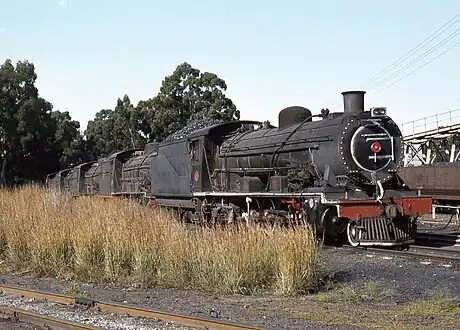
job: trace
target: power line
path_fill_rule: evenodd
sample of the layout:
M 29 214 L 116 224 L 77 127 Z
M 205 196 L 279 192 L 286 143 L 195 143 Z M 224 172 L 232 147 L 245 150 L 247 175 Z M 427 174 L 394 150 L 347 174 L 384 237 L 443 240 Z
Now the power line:
M 402 62 L 403 61 L 415 52 L 421 48 L 435 38 L 442 32 L 451 26 L 457 23 L 460 19 L 460 12 L 459 12 L 452 18 L 442 26 L 425 39 L 402 57 L 391 64 L 385 69 L 370 79 L 368 83 L 370 83 L 374 81 L 381 76 L 387 72 L 394 66 Z M 452 23 L 451 23 L 454 19 L 456 21 Z M 444 28 L 448 25 L 450 25 L 446 28 Z
M 386 68 L 369 80 L 368 83 L 371 83 L 389 71 L 394 67 L 422 48 L 445 31 L 460 21 L 460 12 L 459 12 L 447 22 L 440 27 L 402 57 L 391 64 Z M 371 85 L 371 90 L 380 85 L 419 61 L 437 49 L 448 41 L 452 39 L 460 33 L 460 28 L 459 28 L 441 41 L 414 60 L 388 77 Z M 381 90 L 375 93 L 379 93 L 414 73 L 449 51 L 459 45 L 459 43 L 457 43 L 432 59 L 415 69 Z M 339 106 L 334 104 L 334 106 L 329 108 L 331 110 Z
M 407 64 L 391 75 L 373 85 L 369 86 L 368 90 L 372 90 L 389 80 L 397 75 L 401 72 L 410 67 L 433 52 L 438 49 L 447 42 L 451 40 L 460 34 L 460 28 L 458 28 L 458 29 L 447 37 L 418 57 Z
M 439 54 L 435 57 L 433 58 L 429 61 L 418 67 L 414 70 L 405 75 L 391 84 L 378 91 L 372 94 L 374 95 L 378 94 L 392 86 L 398 82 L 411 75 L 422 68 L 435 60 L 448 52 L 456 47 L 460 45 L 460 41 L 459 41 L 453 45 L 443 52 Z

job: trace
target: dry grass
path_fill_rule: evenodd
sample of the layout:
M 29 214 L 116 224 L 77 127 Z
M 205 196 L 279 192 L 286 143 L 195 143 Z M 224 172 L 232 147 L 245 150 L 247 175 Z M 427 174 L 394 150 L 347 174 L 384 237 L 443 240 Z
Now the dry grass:
M 398 293 L 393 289 L 388 287 L 383 283 L 375 281 L 364 282 L 363 286 L 343 285 L 338 287 L 330 291 L 317 295 L 316 300 L 327 303 L 344 302 L 354 302 L 358 303 L 363 302 L 384 302 L 398 296 Z
M 305 298 L 305 304 L 308 308 L 292 308 L 288 311 L 296 317 L 303 319 L 330 326 L 358 327 L 388 329 L 404 329 L 439 328 L 458 327 L 460 316 L 460 310 L 458 306 L 458 296 L 454 292 L 441 287 L 436 288 L 431 292 L 427 292 L 424 297 L 416 300 L 402 301 L 400 293 L 396 289 L 389 287 L 382 282 L 369 281 L 360 285 L 338 287 L 328 292 L 310 296 Z
M 48 192 L 36 187 L 28 187 L 18 190 L 0 191 L 0 252 L 3 259 L 15 269 L 29 269 L 42 276 L 70 277 L 82 281 L 133 281 L 151 286 L 159 285 L 210 290 L 218 292 L 251 294 L 257 291 L 267 291 L 290 295 L 305 293 L 317 286 L 319 275 L 319 247 L 310 229 L 264 231 L 256 228 L 222 229 L 198 228 L 190 229 L 173 220 L 172 215 L 164 211 L 156 211 L 127 200 L 88 198 L 73 199 Z

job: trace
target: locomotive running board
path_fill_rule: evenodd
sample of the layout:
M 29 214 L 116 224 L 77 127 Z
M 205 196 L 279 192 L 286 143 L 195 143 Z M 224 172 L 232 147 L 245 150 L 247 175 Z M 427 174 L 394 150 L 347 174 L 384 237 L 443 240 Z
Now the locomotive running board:
M 340 200 L 328 200 L 325 195 L 325 193 L 316 192 L 300 193 L 288 193 L 266 192 L 207 192 L 198 192 L 193 194 L 194 197 L 233 197 L 237 196 L 244 197 L 282 197 L 286 198 L 290 197 L 292 198 L 307 197 L 318 197 L 321 199 L 321 203 L 326 204 L 337 204 Z

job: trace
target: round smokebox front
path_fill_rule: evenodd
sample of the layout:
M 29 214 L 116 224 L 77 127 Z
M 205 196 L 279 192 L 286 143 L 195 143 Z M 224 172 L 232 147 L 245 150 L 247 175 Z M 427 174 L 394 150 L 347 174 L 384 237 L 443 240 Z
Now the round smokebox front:
M 393 142 L 389 133 L 384 127 L 374 124 L 369 124 L 358 128 L 351 138 L 351 156 L 358 167 L 368 172 L 379 171 L 385 168 L 393 160 Z

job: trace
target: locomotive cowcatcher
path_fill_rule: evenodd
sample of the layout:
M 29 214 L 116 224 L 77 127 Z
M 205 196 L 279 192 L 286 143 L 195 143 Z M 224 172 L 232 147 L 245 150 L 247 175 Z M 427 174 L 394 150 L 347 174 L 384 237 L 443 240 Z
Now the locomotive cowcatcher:
M 408 188 L 397 174 L 397 168 L 403 157 L 402 135 L 397 125 L 388 115 L 386 107 L 376 107 L 364 111 L 364 91 L 342 92 L 344 104 L 343 112 L 332 113 L 325 109 L 315 116 L 306 107 L 294 106 L 283 109 L 279 114 L 279 126 L 274 128 L 269 122 L 235 121 L 201 127 L 191 126 L 160 143 L 154 142 L 147 144 L 144 150 L 127 150 L 47 176 L 47 185 L 76 196 L 83 195 L 116 196 L 140 196 L 151 205 L 178 209 L 183 221 L 212 223 L 257 222 L 261 221 L 281 225 L 314 225 L 318 234 L 332 240 L 346 238 L 352 246 L 400 246 L 412 243 L 418 216 L 431 212 L 432 201 L 430 197 L 422 197 Z

